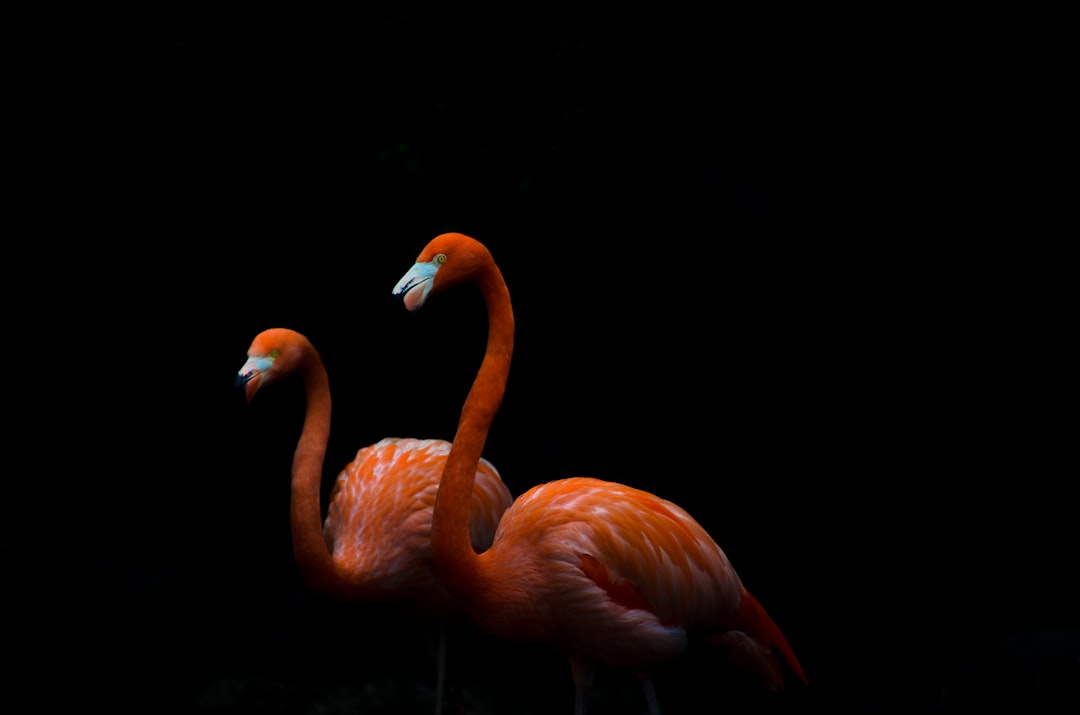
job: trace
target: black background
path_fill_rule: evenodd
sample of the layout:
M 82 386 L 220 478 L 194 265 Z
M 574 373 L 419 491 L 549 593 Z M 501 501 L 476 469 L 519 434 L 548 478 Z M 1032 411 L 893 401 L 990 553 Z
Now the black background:
M 984 53 L 971 26 L 908 19 L 726 12 L 355 10 L 319 5 L 149 3 L 130 14 L 86 16 L 41 34 L 20 69 L 15 207 L 26 211 L 8 267 L 15 454 L 24 454 L 8 480 L 4 542 L 13 643 L 28 650 L 10 681 L 12 697 L 48 704 L 61 697 L 144 712 L 429 712 L 434 671 L 417 630 L 385 610 L 341 607 L 307 596 L 293 564 L 288 529 L 288 472 L 303 405 L 299 383 L 284 383 L 247 406 L 232 382 L 257 331 L 278 325 L 304 331 L 324 355 L 335 399 L 325 485 L 361 446 L 385 436 L 450 437 L 484 345 L 483 305 L 469 287 L 440 297 L 410 316 L 389 291 L 431 236 L 459 230 L 487 243 L 508 281 L 518 321 L 513 371 L 485 451 L 516 495 L 549 478 L 589 474 L 649 489 L 686 507 L 710 531 L 791 641 L 812 683 L 773 699 L 749 697 L 697 655 L 656 676 L 664 711 L 964 712 L 996 705 L 1034 713 L 1076 707 L 1078 685 L 1072 430 L 1059 415 L 1072 405 L 1059 255 L 1045 246 L 1032 186 L 1000 191 L 1018 148 L 998 129 L 999 84 L 1023 78 L 1007 41 Z M 475 712 L 571 712 L 567 665 L 549 650 L 497 642 L 462 625 L 450 645 L 454 697 Z M 601 674 L 595 713 L 644 711 L 639 691 L 626 674 Z

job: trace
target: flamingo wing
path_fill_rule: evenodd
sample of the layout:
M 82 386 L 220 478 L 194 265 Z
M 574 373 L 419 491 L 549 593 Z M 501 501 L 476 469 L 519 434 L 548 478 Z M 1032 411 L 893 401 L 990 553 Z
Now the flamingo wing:
M 622 484 L 589 478 L 574 478 L 552 483 L 539 490 L 537 496 L 551 496 L 553 510 L 563 512 L 570 530 L 576 537 L 573 544 L 582 571 L 616 603 L 630 609 L 645 607 L 664 624 L 684 627 L 715 623 L 719 617 L 737 609 L 741 583 L 725 554 L 706 531 L 682 507 L 654 495 Z
M 573 648 L 610 664 L 650 662 L 670 658 L 687 646 L 686 629 L 702 625 L 716 625 L 738 609 L 741 584 L 725 555 L 703 528 L 679 506 L 648 493 L 616 483 L 581 477 L 559 480 L 534 487 L 521 495 L 500 523 L 492 550 L 521 607 L 514 611 L 516 636 L 528 639 L 551 633 Z M 482 620 L 490 618 L 482 605 L 474 616 Z M 536 594 L 525 603 L 520 595 L 521 589 Z M 608 634 L 602 639 L 588 637 L 596 631 Z

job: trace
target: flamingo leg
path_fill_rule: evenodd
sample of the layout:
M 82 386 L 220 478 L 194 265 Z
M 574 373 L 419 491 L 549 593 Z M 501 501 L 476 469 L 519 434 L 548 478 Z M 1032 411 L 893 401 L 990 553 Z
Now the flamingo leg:
M 445 624 L 439 623 L 433 640 L 431 630 L 425 630 L 425 638 L 429 653 L 435 662 L 436 668 L 435 703 L 435 715 L 442 715 L 444 708 L 447 674 L 447 643 L 448 639 L 447 628 Z
M 573 656 L 568 656 L 575 688 L 575 715 L 587 715 L 588 695 L 594 682 L 596 673 L 596 664 Z
M 643 678 L 641 682 L 643 687 L 647 703 L 649 715 L 660 715 L 660 708 L 656 697 L 654 683 L 651 678 Z
M 575 715 L 587 715 L 587 701 L 588 689 L 579 687 L 575 687 Z
M 436 656 L 437 664 L 435 715 L 441 715 L 443 707 L 443 703 L 446 675 L 446 651 L 447 647 L 446 643 L 447 639 L 446 627 L 443 623 L 438 625 L 438 639 Z

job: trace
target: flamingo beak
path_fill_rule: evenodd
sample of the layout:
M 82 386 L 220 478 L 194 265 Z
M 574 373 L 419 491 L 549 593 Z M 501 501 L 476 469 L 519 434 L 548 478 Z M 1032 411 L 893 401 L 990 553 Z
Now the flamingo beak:
M 246 401 L 250 404 L 261 385 L 263 375 L 272 363 L 272 359 L 263 357 L 249 357 L 239 372 L 236 379 L 236 386 L 244 389 Z
M 416 310 L 423 305 L 430 294 L 434 283 L 434 278 L 438 268 L 436 264 L 429 262 L 421 262 L 413 265 L 396 284 L 392 292 L 393 296 L 402 298 L 405 308 L 411 312 Z

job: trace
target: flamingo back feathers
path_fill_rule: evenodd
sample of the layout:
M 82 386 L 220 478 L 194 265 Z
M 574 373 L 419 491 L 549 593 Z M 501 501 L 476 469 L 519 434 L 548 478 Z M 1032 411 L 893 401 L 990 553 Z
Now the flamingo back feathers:
M 622 608 L 647 610 L 663 624 L 671 626 L 715 625 L 736 610 L 741 583 L 723 552 L 703 528 L 680 506 L 646 492 L 616 483 L 579 476 L 538 485 L 519 497 L 499 525 L 496 542 L 512 543 L 520 539 L 540 547 L 538 553 L 567 561 Z

